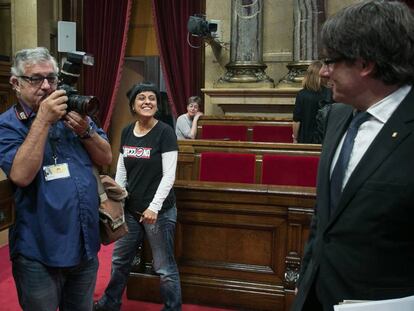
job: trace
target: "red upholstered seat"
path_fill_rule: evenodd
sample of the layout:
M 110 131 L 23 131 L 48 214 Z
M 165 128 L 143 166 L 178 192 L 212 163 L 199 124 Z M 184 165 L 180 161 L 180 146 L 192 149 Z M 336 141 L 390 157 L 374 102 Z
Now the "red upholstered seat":
M 257 126 L 253 126 L 253 141 L 258 142 L 270 142 L 291 143 L 292 141 L 292 128 L 290 125 L 280 126 L 270 125 L 272 126 L 261 125 Z
M 236 182 L 241 183 L 255 183 L 255 154 L 228 153 L 224 152 L 201 152 L 200 167 L 200 171 L 199 180 L 204 181 Z
M 203 125 L 201 135 L 201 139 L 222 139 L 238 141 L 247 141 L 247 127 L 242 125 Z
M 319 156 L 302 156 L 280 155 L 263 155 L 262 178 L 262 184 L 297 186 L 316 187 L 317 170 L 319 161 Z

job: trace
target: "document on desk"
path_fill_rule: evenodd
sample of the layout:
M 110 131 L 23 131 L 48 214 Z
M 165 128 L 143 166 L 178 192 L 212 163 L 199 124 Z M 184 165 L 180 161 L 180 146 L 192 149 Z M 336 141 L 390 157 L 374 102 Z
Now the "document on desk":
M 364 302 L 350 303 L 339 304 L 334 306 L 334 311 L 397 311 L 395 310 L 402 311 L 414 311 L 414 296 L 404 297 L 405 298 L 383 300 L 375 301 Z

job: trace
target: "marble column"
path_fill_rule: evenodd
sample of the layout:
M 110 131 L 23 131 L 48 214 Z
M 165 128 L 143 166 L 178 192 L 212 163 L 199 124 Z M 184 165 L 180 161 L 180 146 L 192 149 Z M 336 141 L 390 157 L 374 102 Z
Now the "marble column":
M 325 20 L 325 0 L 293 0 L 294 8 L 293 50 L 293 61 L 287 65 L 289 72 L 283 79 L 279 81 L 277 88 L 299 88 L 300 90 L 304 74 L 308 66 L 313 60 L 317 60 L 319 57 L 319 49 L 318 44 L 321 27 Z
M 274 87 L 273 80 L 266 75 L 265 70 L 267 66 L 263 62 L 262 42 L 263 10 L 263 0 L 232 0 L 231 9 L 231 34 L 230 61 L 226 66 L 227 72 L 218 81 L 215 85 L 217 87 L 234 88 L 259 87 Z

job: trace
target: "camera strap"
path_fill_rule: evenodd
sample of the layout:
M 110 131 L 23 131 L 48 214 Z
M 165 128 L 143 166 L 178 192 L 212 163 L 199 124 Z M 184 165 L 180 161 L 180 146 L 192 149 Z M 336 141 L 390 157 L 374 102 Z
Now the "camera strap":
M 18 103 L 14 105 L 14 109 L 16 114 L 16 117 L 21 121 L 26 121 L 32 116 L 33 112 L 32 110 L 29 114 L 26 110 L 24 106 L 19 101 Z
M 58 156 L 57 155 L 57 146 L 59 138 L 56 132 L 56 125 L 54 124 L 49 132 L 48 139 L 48 141 L 50 145 L 52 153 L 52 157 L 54 161 L 54 165 L 58 164 L 57 163 Z
M 51 130 L 53 131 L 49 132 L 48 141 L 51 147 L 52 152 L 53 164 L 43 166 L 43 171 L 45 180 L 48 181 L 65 178 L 71 177 L 68 163 L 57 163 L 58 158 L 57 153 L 57 145 L 59 138 L 55 133 L 54 129 Z

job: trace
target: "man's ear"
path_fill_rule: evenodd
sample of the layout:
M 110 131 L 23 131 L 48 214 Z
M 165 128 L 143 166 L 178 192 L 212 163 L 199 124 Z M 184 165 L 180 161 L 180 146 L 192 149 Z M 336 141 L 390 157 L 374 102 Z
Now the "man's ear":
M 361 60 L 360 59 L 361 65 L 361 75 L 363 76 L 367 76 L 374 73 L 375 69 L 375 64 L 373 61 Z
M 11 85 L 13 90 L 15 90 L 18 94 L 20 91 L 20 83 L 19 79 L 15 76 L 11 76 L 9 80 L 9 82 Z

